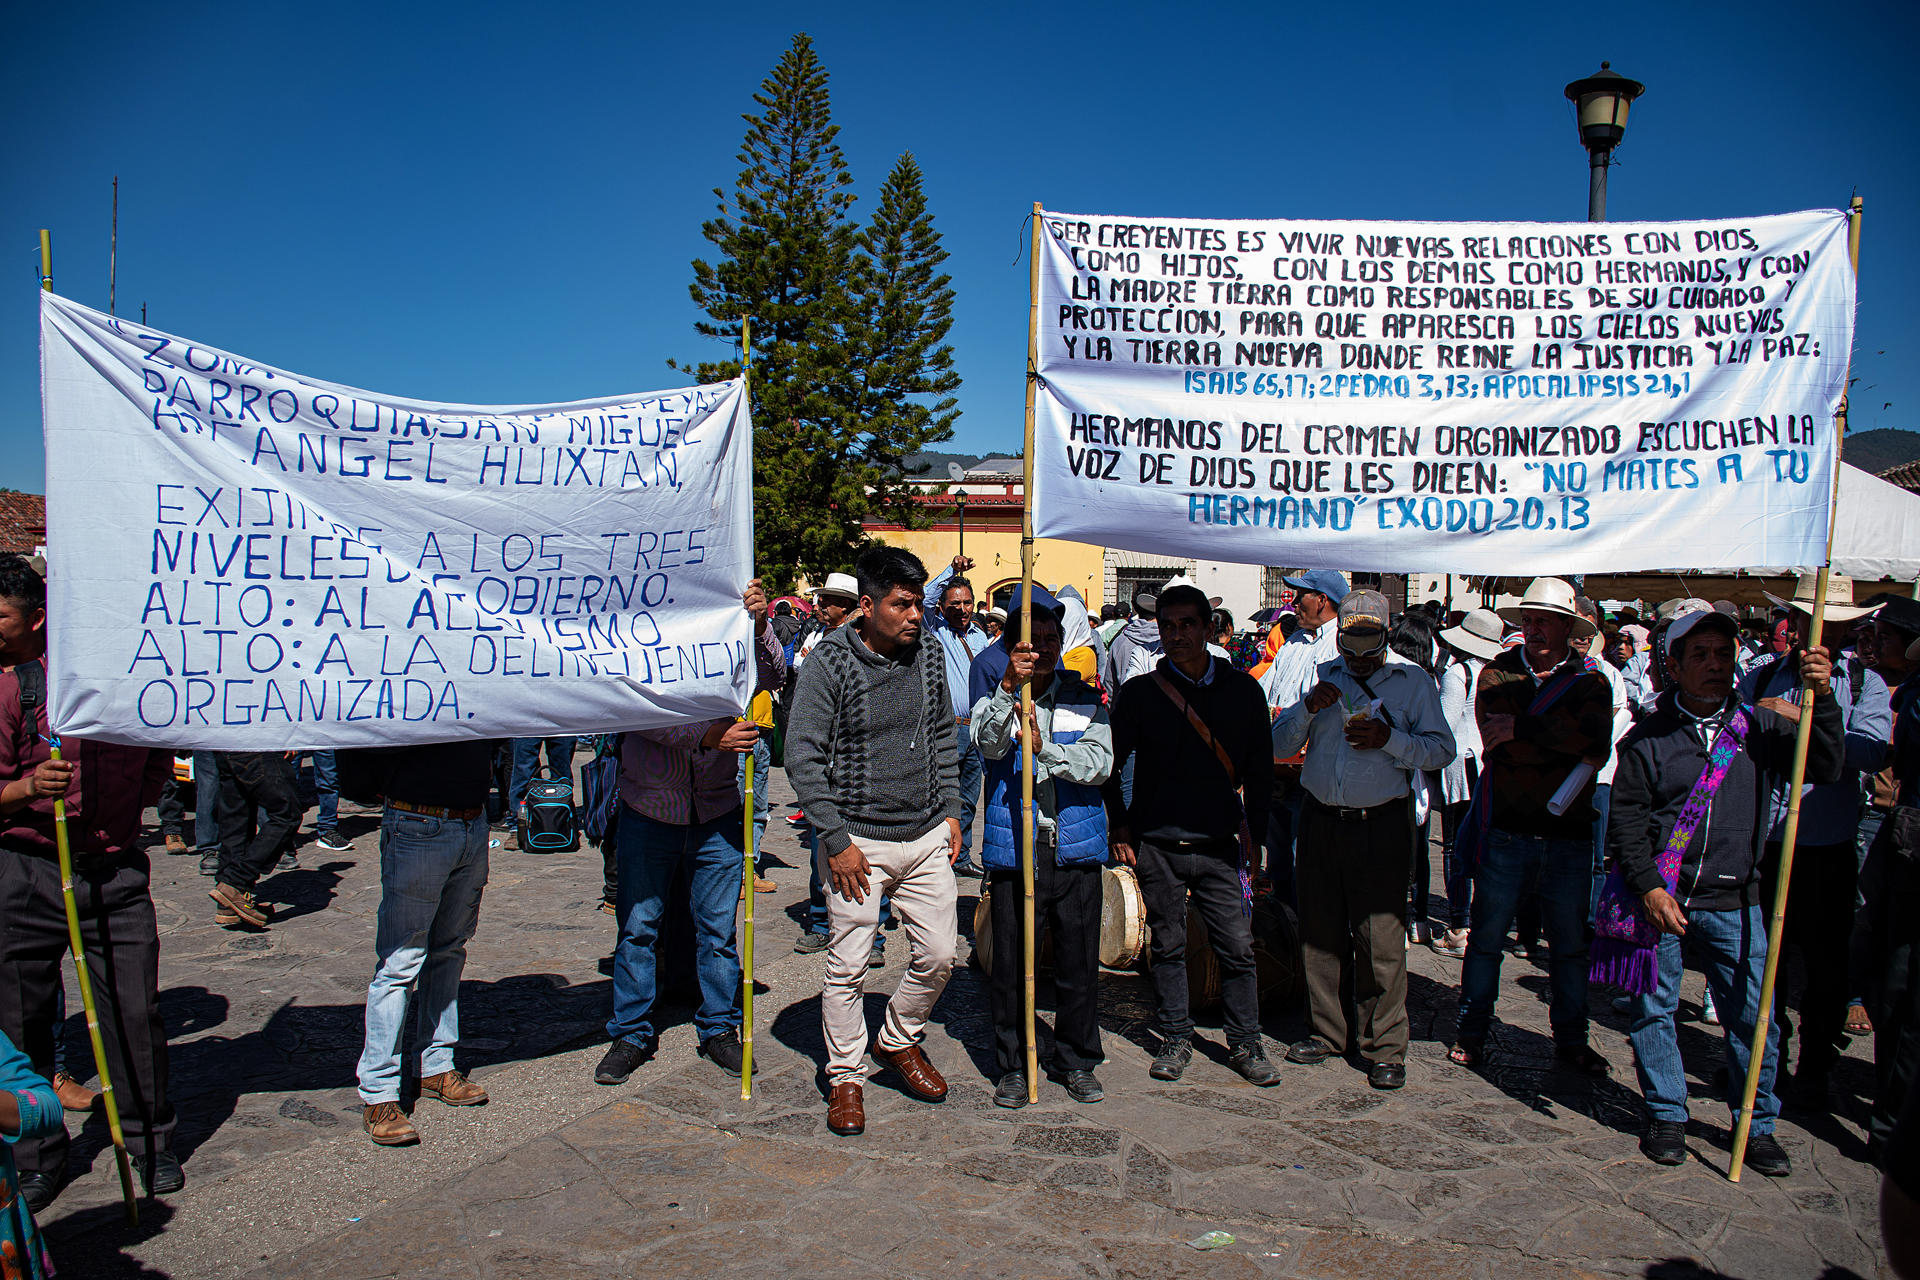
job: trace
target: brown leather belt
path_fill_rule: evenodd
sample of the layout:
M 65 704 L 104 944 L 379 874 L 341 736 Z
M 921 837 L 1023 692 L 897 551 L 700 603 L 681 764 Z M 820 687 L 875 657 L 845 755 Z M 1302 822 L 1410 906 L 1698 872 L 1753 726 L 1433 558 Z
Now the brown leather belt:
M 469 821 L 484 814 L 484 806 L 469 808 L 453 808 L 438 806 L 417 805 L 389 798 L 385 802 L 387 808 L 422 816 L 452 821 Z

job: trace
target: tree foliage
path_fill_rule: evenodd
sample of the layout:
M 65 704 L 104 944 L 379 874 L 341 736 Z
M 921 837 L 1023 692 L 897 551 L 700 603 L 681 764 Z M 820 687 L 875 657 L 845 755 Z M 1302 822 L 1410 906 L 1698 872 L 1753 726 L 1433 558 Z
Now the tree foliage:
M 904 457 L 950 436 L 959 382 L 945 338 L 951 323 L 952 292 L 917 164 L 904 154 L 887 179 L 871 226 L 863 230 L 851 223 L 852 183 L 831 116 L 827 76 L 808 36 L 799 33 L 754 97 L 733 191 L 715 188 L 719 214 L 701 227 L 716 251 L 715 260 L 695 259 L 691 296 L 708 317 L 695 326 L 701 336 L 739 344 L 742 320 L 751 319 L 755 473 L 756 564 L 776 590 L 847 567 L 864 539 L 863 520 L 920 523 L 899 476 Z M 741 364 L 736 360 L 676 366 L 710 382 L 738 376 Z

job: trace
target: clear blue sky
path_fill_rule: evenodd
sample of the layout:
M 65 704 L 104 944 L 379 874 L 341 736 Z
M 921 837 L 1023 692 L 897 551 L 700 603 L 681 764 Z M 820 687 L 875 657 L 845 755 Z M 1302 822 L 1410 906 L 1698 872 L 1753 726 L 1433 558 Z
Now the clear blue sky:
M 1802 3 L 1447 6 L 1419 3 L 1283 6 L 950 4 L 944 13 L 903 5 L 130 4 L 72 1 L 12 11 L 0 85 L 8 151 L 0 188 L 0 486 L 42 489 L 35 288 L 38 227 L 54 232 L 56 288 L 93 306 L 106 307 L 110 180 L 121 177 L 118 310 L 162 328 L 310 375 L 387 392 L 478 403 L 553 401 L 676 385 L 665 359 L 718 354 L 695 334 L 687 284 L 714 186 L 731 187 L 749 97 L 800 28 L 817 40 L 864 217 L 891 161 L 906 149 L 920 158 L 958 296 L 952 341 L 965 382 L 956 451 L 1013 450 L 1019 443 L 1026 312 L 1021 224 L 1033 199 L 1069 211 L 1208 216 L 1577 219 L 1585 214 L 1586 166 L 1561 88 L 1605 59 L 1647 84 L 1610 182 L 1615 219 L 1737 216 L 1843 204 L 1856 186 L 1866 199 L 1854 428 L 1920 425 L 1914 301 L 1920 299 L 1913 57 L 1920 25 L 1912 2 L 1810 7 Z

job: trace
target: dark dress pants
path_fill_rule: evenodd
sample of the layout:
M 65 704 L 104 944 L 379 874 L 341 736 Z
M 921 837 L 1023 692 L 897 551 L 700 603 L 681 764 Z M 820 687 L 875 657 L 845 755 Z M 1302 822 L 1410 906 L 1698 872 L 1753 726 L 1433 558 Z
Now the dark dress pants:
M 218 807 L 221 845 L 217 881 L 250 892 L 262 876 L 272 869 L 299 826 L 305 807 L 299 795 L 296 763 L 280 752 L 219 752 L 220 789 Z M 256 810 L 265 816 L 256 826 Z
M 1860 875 L 1864 901 L 1858 919 L 1860 955 L 1865 963 L 1866 1001 L 1874 1026 L 1875 1097 L 1868 1124 L 1870 1158 L 1882 1167 L 1894 1128 L 1910 1091 L 1920 1089 L 1920 809 L 1904 805 L 1894 808 L 1886 818 Z
M 1310 1021 L 1314 1035 L 1340 1054 L 1355 1050 L 1370 1063 L 1404 1063 L 1409 1038 L 1405 918 L 1413 831 L 1410 802 L 1404 799 L 1364 810 L 1366 817 L 1346 817 L 1309 797 L 1304 807 L 1298 852 L 1299 918 Z M 1350 1027 L 1342 990 L 1352 992 L 1355 1021 Z
M 76 865 L 73 885 L 87 965 L 118 1108 L 130 1155 L 140 1158 L 166 1148 L 176 1118 L 167 1095 L 168 1053 L 158 999 L 158 943 L 146 855 L 134 852 L 109 865 Z M 56 1001 L 69 940 L 56 860 L 0 848 L 0 1030 L 29 1056 L 37 1073 L 49 1078 L 53 1071 Z M 12 1148 L 18 1170 L 63 1178 L 69 1139 L 64 1127 L 53 1135 L 20 1139 Z M 71 1062 L 75 1075 L 86 1077 L 86 1066 Z
M 1786 1015 L 1786 954 L 1798 948 L 1807 977 L 1798 1002 L 1800 1017 L 1799 1071 L 1814 1080 L 1827 1076 L 1839 1059 L 1850 989 L 1849 964 L 1859 866 L 1852 842 L 1839 845 L 1797 845 L 1782 938 L 1782 969 L 1775 1010 L 1781 1033 L 1780 1066 L 1783 1075 L 1793 1028 Z M 1764 850 L 1762 907 L 1770 913 L 1777 884 L 1781 846 L 1770 842 Z
M 1102 903 L 1101 864 L 1059 866 L 1053 845 L 1036 841 L 1034 852 L 1036 948 L 1042 935 L 1051 930 L 1055 1000 L 1053 1069 L 1060 1071 L 1091 1070 L 1103 1060 L 1098 1021 L 1098 956 Z M 997 1064 L 1001 1073 L 1024 1068 L 1024 1027 L 1023 880 L 1017 869 L 988 871 L 993 939 L 991 1002 L 995 1027 Z
M 1244 910 L 1238 870 L 1238 840 L 1224 838 L 1173 845 L 1139 841 L 1137 870 L 1151 933 L 1150 953 L 1160 1034 L 1170 1040 L 1188 1039 L 1193 1032 L 1186 965 L 1187 909 L 1190 902 L 1208 930 L 1210 945 L 1220 963 L 1225 1035 L 1231 1047 L 1258 1042 L 1260 1031 L 1257 982 L 1250 921 Z

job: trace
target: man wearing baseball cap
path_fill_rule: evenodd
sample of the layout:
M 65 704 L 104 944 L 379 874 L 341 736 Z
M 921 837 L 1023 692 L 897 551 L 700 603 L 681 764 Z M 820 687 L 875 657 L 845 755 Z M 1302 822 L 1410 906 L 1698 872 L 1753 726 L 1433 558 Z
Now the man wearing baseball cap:
M 1407 905 L 1408 851 L 1413 841 L 1411 782 L 1414 772 L 1445 767 L 1456 753 L 1434 682 L 1421 668 L 1388 649 L 1388 601 L 1377 591 L 1358 591 L 1345 596 L 1333 627 L 1339 657 L 1318 667 L 1316 683 L 1273 725 L 1273 755 L 1284 759 L 1306 746 L 1298 869 L 1299 915 L 1312 1035 L 1288 1049 L 1288 1061 L 1308 1066 L 1353 1050 L 1367 1063 L 1372 1087 L 1395 1090 L 1404 1084 L 1408 1037 L 1406 951 L 1403 923 Z M 1342 972 L 1350 974 L 1355 1021 L 1349 1024 L 1342 992 Z
M 1849 948 L 1854 926 L 1859 864 L 1854 851 L 1861 818 L 1861 776 L 1879 771 L 1889 753 L 1894 721 L 1886 683 L 1857 657 L 1844 653 L 1831 672 L 1831 688 L 1843 720 L 1844 764 L 1838 782 L 1808 787 L 1802 795 L 1794 865 L 1782 938 L 1783 955 L 1798 947 L 1806 980 L 1797 1003 L 1801 1014 L 1799 1064 L 1790 1093 L 1796 1105 L 1825 1110 L 1831 1071 L 1839 1060 L 1849 995 Z M 1815 575 L 1805 575 L 1791 600 L 1786 603 L 1792 646 L 1786 654 L 1768 654 L 1741 675 L 1736 689 L 1742 702 L 1797 724 L 1802 690 L 1798 661 L 1810 635 Z M 1835 574 L 1829 578 L 1824 644 L 1841 653 L 1850 628 L 1870 624 L 1875 608 L 1854 606 L 1852 580 Z M 1788 778 L 1775 778 L 1762 865 L 1762 902 L 1773 901 L 1788 807 Z M 1782 967 L 1776 1018 L 1784 1041 L 1793 1035 L 1786 1013 L 1790 966 Z
M 1497 995 L 1503 945 L 1527 887 L 1536 883 L 1550 952 L 1551 1023 L 1559 1063 L 1590 1078 L 1607 1075 L 1608 1063 L 1588 1045 L 1588 949 L 1595 773 L 1611 756 L 1613 708 L 1612 690 L 1591 659 L 1572 651 L 1571 638 L 1592 635 L 1595 625 L 1576 610 L 1573 587 L 1556 577 L 1533 581 L 1518 607 L 1499 610 L 1503 618 L 1520 626 L 1524 641 L 1487 664 L 1477 681 L 1476 712 L 1484 749 L 1482 778 L 1455 845 L 1476 866 L 1470 935 L 1463 967 L 1456 1042 L 1448 1056 L 1461 1066 L 1481 1064 Z M 1550 804 L 1562 790 L 1571 791 L 1562 805 Z
M 1708 609 L 1678 614 L 1665 637 L 1674 684 L 1622 745 L 1607 829 L 1610 872 L 1597 915 L 1593 979 L 1614 982 L 1633 993 L 1629 1028 L 1641 1090 L 1653 1115 L 1640 1149 L 1654 1163 L 1676 1165 L 1685 1162 L 1688 1089 L 1674 1022 L 1684 965 L 1682 942 L 1702 963 L 1720 1015 L 1729 1058 L 1726 1099 L 1737 1120 L 1767 954 L 1767 925 L 1760 897 L 1762 848 L 1770 825 L 1770 792 L 1792 770 L 1798 725 L 1765 709 L 1749 713 L 1735 694 L 1739 629 L 1734 619 Z M 1832 666 L 1825 648 L 1805 648 L 1798 659 L 1799 677 L 1815 692 L 1806 779 L 1817 784 L 1836 781 L 1844 764 L 1843 721 L 1831 687 Z M 1773 1135 L 1779 1104 L 1773 1088 L 1778 1046 L 1778 1023 L 1770 1027 L 1754 1105 L 1746 1163 L 1764 1176 L 1786 1177 L 1791 1163 Z

